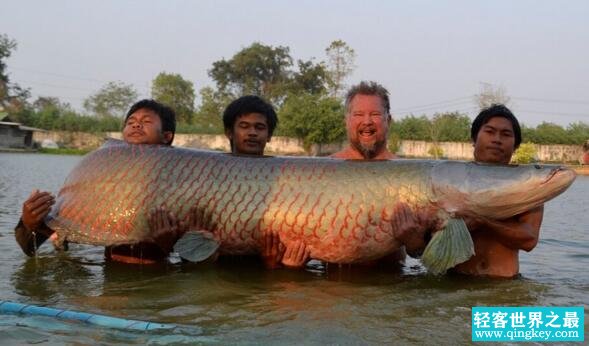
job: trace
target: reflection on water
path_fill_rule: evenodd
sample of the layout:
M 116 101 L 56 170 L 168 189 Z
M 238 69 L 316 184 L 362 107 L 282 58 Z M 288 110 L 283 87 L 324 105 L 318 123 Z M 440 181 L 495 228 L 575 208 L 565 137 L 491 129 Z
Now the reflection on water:
M 431 344 L 462 344 L 470 340 L 470 307 L 483 305 L 516 306 L 527 305 L 588 305 L 589 279 L 586 269 L 589 265 L 588 207 L 589 181 L 588 177 L 579 177 L 570 190 L 546 206 L 539 245 L 533 252 L 521 254 L 521 278 L 514 280 L 497 280 L 456 276 L 432 277 L 426 275 L 418 261 L 412 259 L 401 272 L 374 268 L 326 268 L 319 263 L 313 263 L 305 270 L 264 270 L 256 260 L 230 259 L 217 264 L 192 265 L 166 264 L 151 266 L 135 266 L 103 262 L 103 248 L 73 244 L 67 253 L 57 253 L 46 243 L 38 258 L 26 258 L 14 241 L 13 228 L 18 220 L 21 204 L 33 188 L 40 188 L 56 192 L 78 157 L 39 155 L 0 154 L 0 259 L 4 265 L 0 267 L 0 299 L 158 322 L 192 326 L 192 333 L 181 331 L 161 334 L 121 332 L 40 317 L 4 316 L 0 319 L 0 344 L 37 343 L 125 344 L 208 343 L 332 343 L 343 344 L 388 343 Z

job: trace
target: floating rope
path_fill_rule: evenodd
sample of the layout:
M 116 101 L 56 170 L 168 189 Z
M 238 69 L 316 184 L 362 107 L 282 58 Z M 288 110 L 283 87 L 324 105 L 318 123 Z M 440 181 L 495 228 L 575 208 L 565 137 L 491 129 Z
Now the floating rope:
M 127 330 L 143 331 L 164 330 L 172 330 L 178 327 L 173 324 L 164 324 L 113 317 L 104 315 L 94 314 L 69 310 L 65 310 L 39 306 L 22 304 L 18 303 L 0 300 L 0 314 L 22 314 L 53 317 L 62 319 L 80 321 L 91 324 L 109 328 Z

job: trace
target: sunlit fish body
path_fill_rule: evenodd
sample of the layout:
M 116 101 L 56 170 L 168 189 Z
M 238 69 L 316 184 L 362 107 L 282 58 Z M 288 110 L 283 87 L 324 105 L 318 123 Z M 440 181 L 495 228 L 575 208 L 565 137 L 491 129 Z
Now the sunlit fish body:
M 399 202 L 407 203 L 415 212 L 426 211 L 442 230 L 426 250 L 424 263 L 435 272 L 441 272 L 473 255 L 472 242 L 463 221 L 452 218 L 456 214 L 472 214 L 492 219 L 505 219 L 541 205 L 564 191 L 574 181 L 575 173 L 565 167 L 515 166 L 495 166 L 453 161 L 393 160 L 387 161 L 351 161 L 326 158 L 270 157 L 246 157 L 220 153 L 150 145 L 129 145 L 123 142 L 111 140 L 101 148 L 87 155 L 68 176 L 46 223 L 57 232 L 60 239 L 72 242 L 101 245 L 130 244 L 140 242 L 148 236 L 147 214 L 151 208 L 164 205 L 181 219 L 187 219 L 191 207 L 196 206 L 203 209 L 220 252 L 228 254 L 259 253 L 263 233 L 276 229 L 285 245 L 302 239 L 310 250 L 311 258 L 338 263 L 355 263 L 384 257 L 400 247 L 391 226 L 394 207 Z

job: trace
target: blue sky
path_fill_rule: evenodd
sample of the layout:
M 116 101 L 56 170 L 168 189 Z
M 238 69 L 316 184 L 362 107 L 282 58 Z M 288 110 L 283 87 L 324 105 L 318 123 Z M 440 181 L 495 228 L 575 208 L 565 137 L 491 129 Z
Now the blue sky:
M 361 1 L 151 1 L 38 1 L 14 0 L 3 3 L 0 31 L 18 42 L 18 49 L 8 61 L 8 70 L 13 81 L 30 88 L 34 96 L 56 96 L 78 108 L 86 97 L 110 80 L 132 83 L 144 98 L 149 96 L 150 82 L 160 71 L 179 73 L 194 83 L 196 89 L 213 84 L 207 74 L 213 62 L 232 55 L 256 40 L 265 44 L 288 46 L 294 59 L 325 59 L 324 50 L 335 39 L 345 40 L 356 52 L 356 68 L 346 83 L 368 80 L 376 80 L 389 88 L 394 116 L 398 118 L 411 114 L 431 116 L 435 112 L 459 110 L 473 117 L 477 114 L 473 98 L 484 82 L 503 87 L 512 99 L 511 107 L 523 123 L 534 126 L 546 120 L 563 125 L 578 121 L 589 122 L 589 1 Z

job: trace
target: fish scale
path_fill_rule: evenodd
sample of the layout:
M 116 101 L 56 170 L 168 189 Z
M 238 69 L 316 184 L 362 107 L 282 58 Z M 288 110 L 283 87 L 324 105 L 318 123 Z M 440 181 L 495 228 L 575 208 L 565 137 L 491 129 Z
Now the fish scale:
M 565 190 L 573 182 L 574 174 L 562 167 L 538 169 L 532 166 L 487 166 L 463 162 L 415 160 L 351 161 L 326 158 L 250 157 L 154 145 L 131 145 L 111 139 L 101 148 L 87 155 L 69 175 L 46 222 L 63 240 L 99 245 L 133 244 L 149 238 L 148 211 L 163 204 L 181 220 L 187 221 L 192 206 L 203 210 L 210 225 L 207 230 L 213 232 L 223 253 L 240 254 L 259 253 L 264 232 L 277 231 L 286 246 L 302 239 L 310 250 L 313 258 L 340 263 L 353 263 L 382 257 L 398 249 L 401 244 L 395 237 L 391 223 L 395 219 L 394 210 L 398 202 L 406 203 L 413 212 L 424 212 L 441 228 L 456 212 L 473 213 L 480 216 L 497 219 L 515 215 L 540 205 Z

